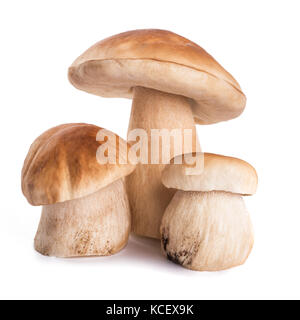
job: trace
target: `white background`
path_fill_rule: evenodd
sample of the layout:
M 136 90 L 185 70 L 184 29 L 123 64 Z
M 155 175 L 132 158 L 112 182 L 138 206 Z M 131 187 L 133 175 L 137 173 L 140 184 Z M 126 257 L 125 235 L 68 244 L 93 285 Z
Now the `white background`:
M 300 61 L 300 12 L 299 1 L 198 1 L 153 1 L 74 1 L 10 1 L 0 2 L 0 110 L 1 114 L 0 217 L 0 298 L 53 299 L 135 299 L 189 299 L 300 298 L 300 212 L 299 208 L 300 188 L 299 123 Z M 111 130 L 125 138 L 130 113 L 131 101 L 123 99 L 105 99 L 76 90 L 67 80 L 67 69 L 76 57 L 96 41 L 117 33 L 138 28 L 157 28 L 171 30 L 198 43 L 217 59 L 239 82 L 248 98 L 246 110 L 238 119 L 210 126 L 198 126 L 198 133 L 204 151 L 236 156 L 246 160 L 256 167 L 259 177 L 259 188 L 256 196 L 245 198 L 256 232 L 256 241 L 252 254 L 244 266 L 217 273 L 199 273 L 186 270 L 163 259 L 158 241 L 133 238 L 126 249 L 116 256 L 105 258 L 88 258 L 67 260 L 43 257 L 33 251 L 33 240 L 40 216 L 40 208 L 30 206 L 21 193 L 20 174 L 24 158 L 32 141 L 48 128 L 62 123 L 73 122 L 93 123 Z

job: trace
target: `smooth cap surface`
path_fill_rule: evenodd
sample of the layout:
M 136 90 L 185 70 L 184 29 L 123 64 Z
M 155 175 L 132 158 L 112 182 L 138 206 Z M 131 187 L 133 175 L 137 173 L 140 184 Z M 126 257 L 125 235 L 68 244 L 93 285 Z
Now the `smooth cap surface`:
M 254 168 L 248 163 L 240 159 L 208 153 L 204 153 L 204 169 L 200 175 L 187 175 L 186 172 L 187 164 L 168 164 L 165 168 L 162 175 L 162 183 L 168 188 L 173 188 L 186 191 L 199 191 L 203 192 L 216 191 L 222 191 L 245 195 L 251 195 L 256 192 L 258 180 L 257 174 Z M 187 158 L 196 156 L 194 154 L 188 154 Z M 203 156 L 200 152 L 197 156 Z
M 208 124 L 231 119 L 240 115 L 244 109 L 246 102 L 246 98 L 237 82 L 215 59 L 199 46 L 187 39 L 169 31 L 152 29 L 125 32 L 105 39 L 95 44 L 75 60 L 69 69 L 69 80 L 77 88 L 103 97 L 121 97 L 132 98 L 132 89 L 137 86 L 141 86 L 179 95 L 191 98 L 191 105 L 196 123 L 203 124 Z
M 83 197 L 93 193 L 113 182 L 131 173 L 134 169 L 134 165 L 128 164 L 122 164 L 127 158 L 127 151 L 123 151 L 119 153 L 119 145 L 128 146 L 125 141 L 111 132 L 96 126 L 88 124 L 65 124 L 53 128 L 47 131 L 37 138 L 31 146 L 28 154 L 25 160 L 22 172 L 22 190 L 29 203 L 33 205 L 47 205 Z M 116 149 L 116 164 L 99 164 L 96 157 L 98 148 L 107 141 L 96 141 L 97 135 L 101 129 L 102 135 L 115 136 L 116 144 L 109 147 Z M 122 151 L 126 148 L 120 148 Z

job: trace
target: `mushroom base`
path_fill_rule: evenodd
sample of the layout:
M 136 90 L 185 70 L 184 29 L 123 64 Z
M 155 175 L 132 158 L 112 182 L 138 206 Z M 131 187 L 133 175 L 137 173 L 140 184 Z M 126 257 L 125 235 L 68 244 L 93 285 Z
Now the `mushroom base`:
M 128 201 L 123 180 L 120 179 L 95 193 L 83 198 L 78 199 L 46 206 L 43 207 L 41 219 L 34 243 L 36 250 L 40 253 L 47 256 L 66 257 L 101 256 L 108 256 L 116 253 L 122 249 L 127 243 L 130 231 L 130 213 Z
M 193 192 L 177 191 L 172 201 L 166 210 L 162 221 L 161 232 L 162 250 L 168 259 L 186 268 L 197 271 L 217 271 L 226 269 L 243 264 L 245 262 L 251 251 L 254 241 L 252 224 L 243 199 L 240 195 L 224 192 L 212 191 L 214 192 Z
M 160 235 L 159 230 L 163 213 L 174 195 L 175 190 L 167 189 L 161 182 L 161 174 L 166 165 L 162 163 L 162 152 L 167 151 L 162 149 L 162 139 L 160 136 L 159 164 L 151 164 L 151 129 L 157 129 L 180 130 L 183 136 L 185 128 L 191 130 L 192 134 L 191 148 L 190 152 L 200 151 L 195 124 L 191 108 L 191 102 L 188 98 L 151 89 L 137 86 L 134 90 L 132 109 L 129 127 L 129 131 L 135 129 L 142 129 L 146 131 L 148 135 L 148 164 L 138 164 L 135 171 L 130 175 L 126 177 L 127 188 L 132 214 L 132 230 L 136 235 L 159 239 Z M 168 160 L 176 156 L 184 153 L 184 138 L 181 142 L 182 149 L 178 152 L 171 138 L 170 153 Z

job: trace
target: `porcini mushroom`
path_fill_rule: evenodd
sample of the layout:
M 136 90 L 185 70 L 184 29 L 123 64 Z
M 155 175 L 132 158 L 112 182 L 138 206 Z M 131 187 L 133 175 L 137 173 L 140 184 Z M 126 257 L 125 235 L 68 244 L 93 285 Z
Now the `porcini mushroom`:
M 161 232 L 162 250 L 168 259 L 189 269 L 201 271 L 214 271 L 227 269 L 244 263 L 249 255 L 253 245 L 253 230 L 249 215 L 246 209 L 242 195 L 251 195 L 255 193 L 257 186 L 257 175 L 255 169 L 248 163 L 239 159 L 206 153 L 204 153 L 204 172 L 200 175 L 185 175 L 185 165 L 168 164 L 162 174 L 163 184 L 169 188 L 174 188 L 178 190 L 166 210 L 162 219 Z
M 231 119 L 240 115 L 244 109 L 246 100 L 237 81 L 224 69 L 202 48 L 189 40 L 169 31 L 148 29 L 131 31 L 119 34 L 98 42 L 76 59 L 69 69 L 69 80 L 77 88 L 96 95 L 107 97 L 124 97 L 133 99 L 131 115 L 128 132 L 134 129 L 144 129 L 150 138 L 151 129 L 179 129 L 182 133 L 186 128 L 192 131 L 192 148 L 189 152 L 200 151 L 196 131 L 195 124 L 210 124 Z M 133 219 L 132 229 L 134 233 L 144 236 L 159 238 L 159 228 L 164 210 L 174 194 L 173 190 L 166 189 L 161 183 L 161 173 L 164 167 L 162 163 L 154 164 L 139 164 L 133 174 L 126 178 Z M 170 159 L 184 151 L 176 153 L 175 148 L 170 153 Z
M 110 145 L 109 147 L 116 149 L 116 164 L 108 163 L 104 165 L 100 164 L 96 156 L 98 148 L 105 142 L 96 140 L 97 135 L 102 129 L 102 134 L 110 136 L 115 134 L 93 125 L 85 124 L 64 124 L 48 130 L 35 140 L 30 149 L 24 164 L 22 172 L 22 191 L 30 204 L 36 206 L 43 205 L 41 218 L 34 244 L 37 251 L 44 255 L 60 257 L 95 256 L 104 256 L 111 255 L 119 251 L 127 244 L 131 224 L 129 205 L 125 188 L 124 177 L 134 171 L 134 166 L 130 164 L 124 164 L 127 157 L 126 152 L 122 153 L 125 148 L 119 148 L 119 144 L 127 147 L 127 143 L 115 135 L 116 145 Z

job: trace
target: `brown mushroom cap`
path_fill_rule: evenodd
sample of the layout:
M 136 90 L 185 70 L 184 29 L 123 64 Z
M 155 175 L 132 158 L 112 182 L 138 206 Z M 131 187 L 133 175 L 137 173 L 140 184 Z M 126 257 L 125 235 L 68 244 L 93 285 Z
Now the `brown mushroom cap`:
M 122 163 L 127 159 L 127 153 L 119 154 L 119 145 L 123 144 L 127 145 L 125 141 L 116 135 L 116 164 L 110 164 L 100 165 L 96 157 L 97 151 L 100 145 L 104 143 L 96 140 L 97 133 L 102 129 L 109 135 L 114 134 L 95 125 L 85 124 L 65 124 L 52 128 L 44 133 L 34 141 L 25 160 L 22 172 L 22 190 L 29 203 L 33 205 L 47 205 L 83 197 L 93 193 L 113 182 L 131 173 L 134 169 L 134 165 L 129 164 L 120 164 L 117 159 L 122 159 Z
M 208 153 L 204 153 L 204 171 L 199 175 L 187 175 L 184 169 L 189 166 L 186 164 L 170 164 L 165 167 L 162 176 L 162 183 L 168 188 L 173 188 L 186 191 L 200 191 L 204 192 L 215 191 L 222 191 L 245 195 L 251 195 L 256 192 L 258 180 L 257 174 L 254 168 L 248 163 L 240 159 Z M 196 154 L 190 154 L 185 157 L 194 157 Z M 200 153 L 196 155 L 202 158 L 203 154 Z M 174 162 L 175 157 L 172 162 Z
M 246 98 L 237 82 L 215 59 L 199 46 L 189 40 L 169 31 L 149 29 L 150 30 L 138 30 L 122 33 L 108 38 L 97 43 L 77 58 L 69 69 L 69 80 L 77 88 L 103 97 L 121 97 L 132 98 L 133 87 L 141 86 L 191 98 L 192 108 L 196 124 L 208 124 L 231 119 L 240 115 L 245 108 Z

